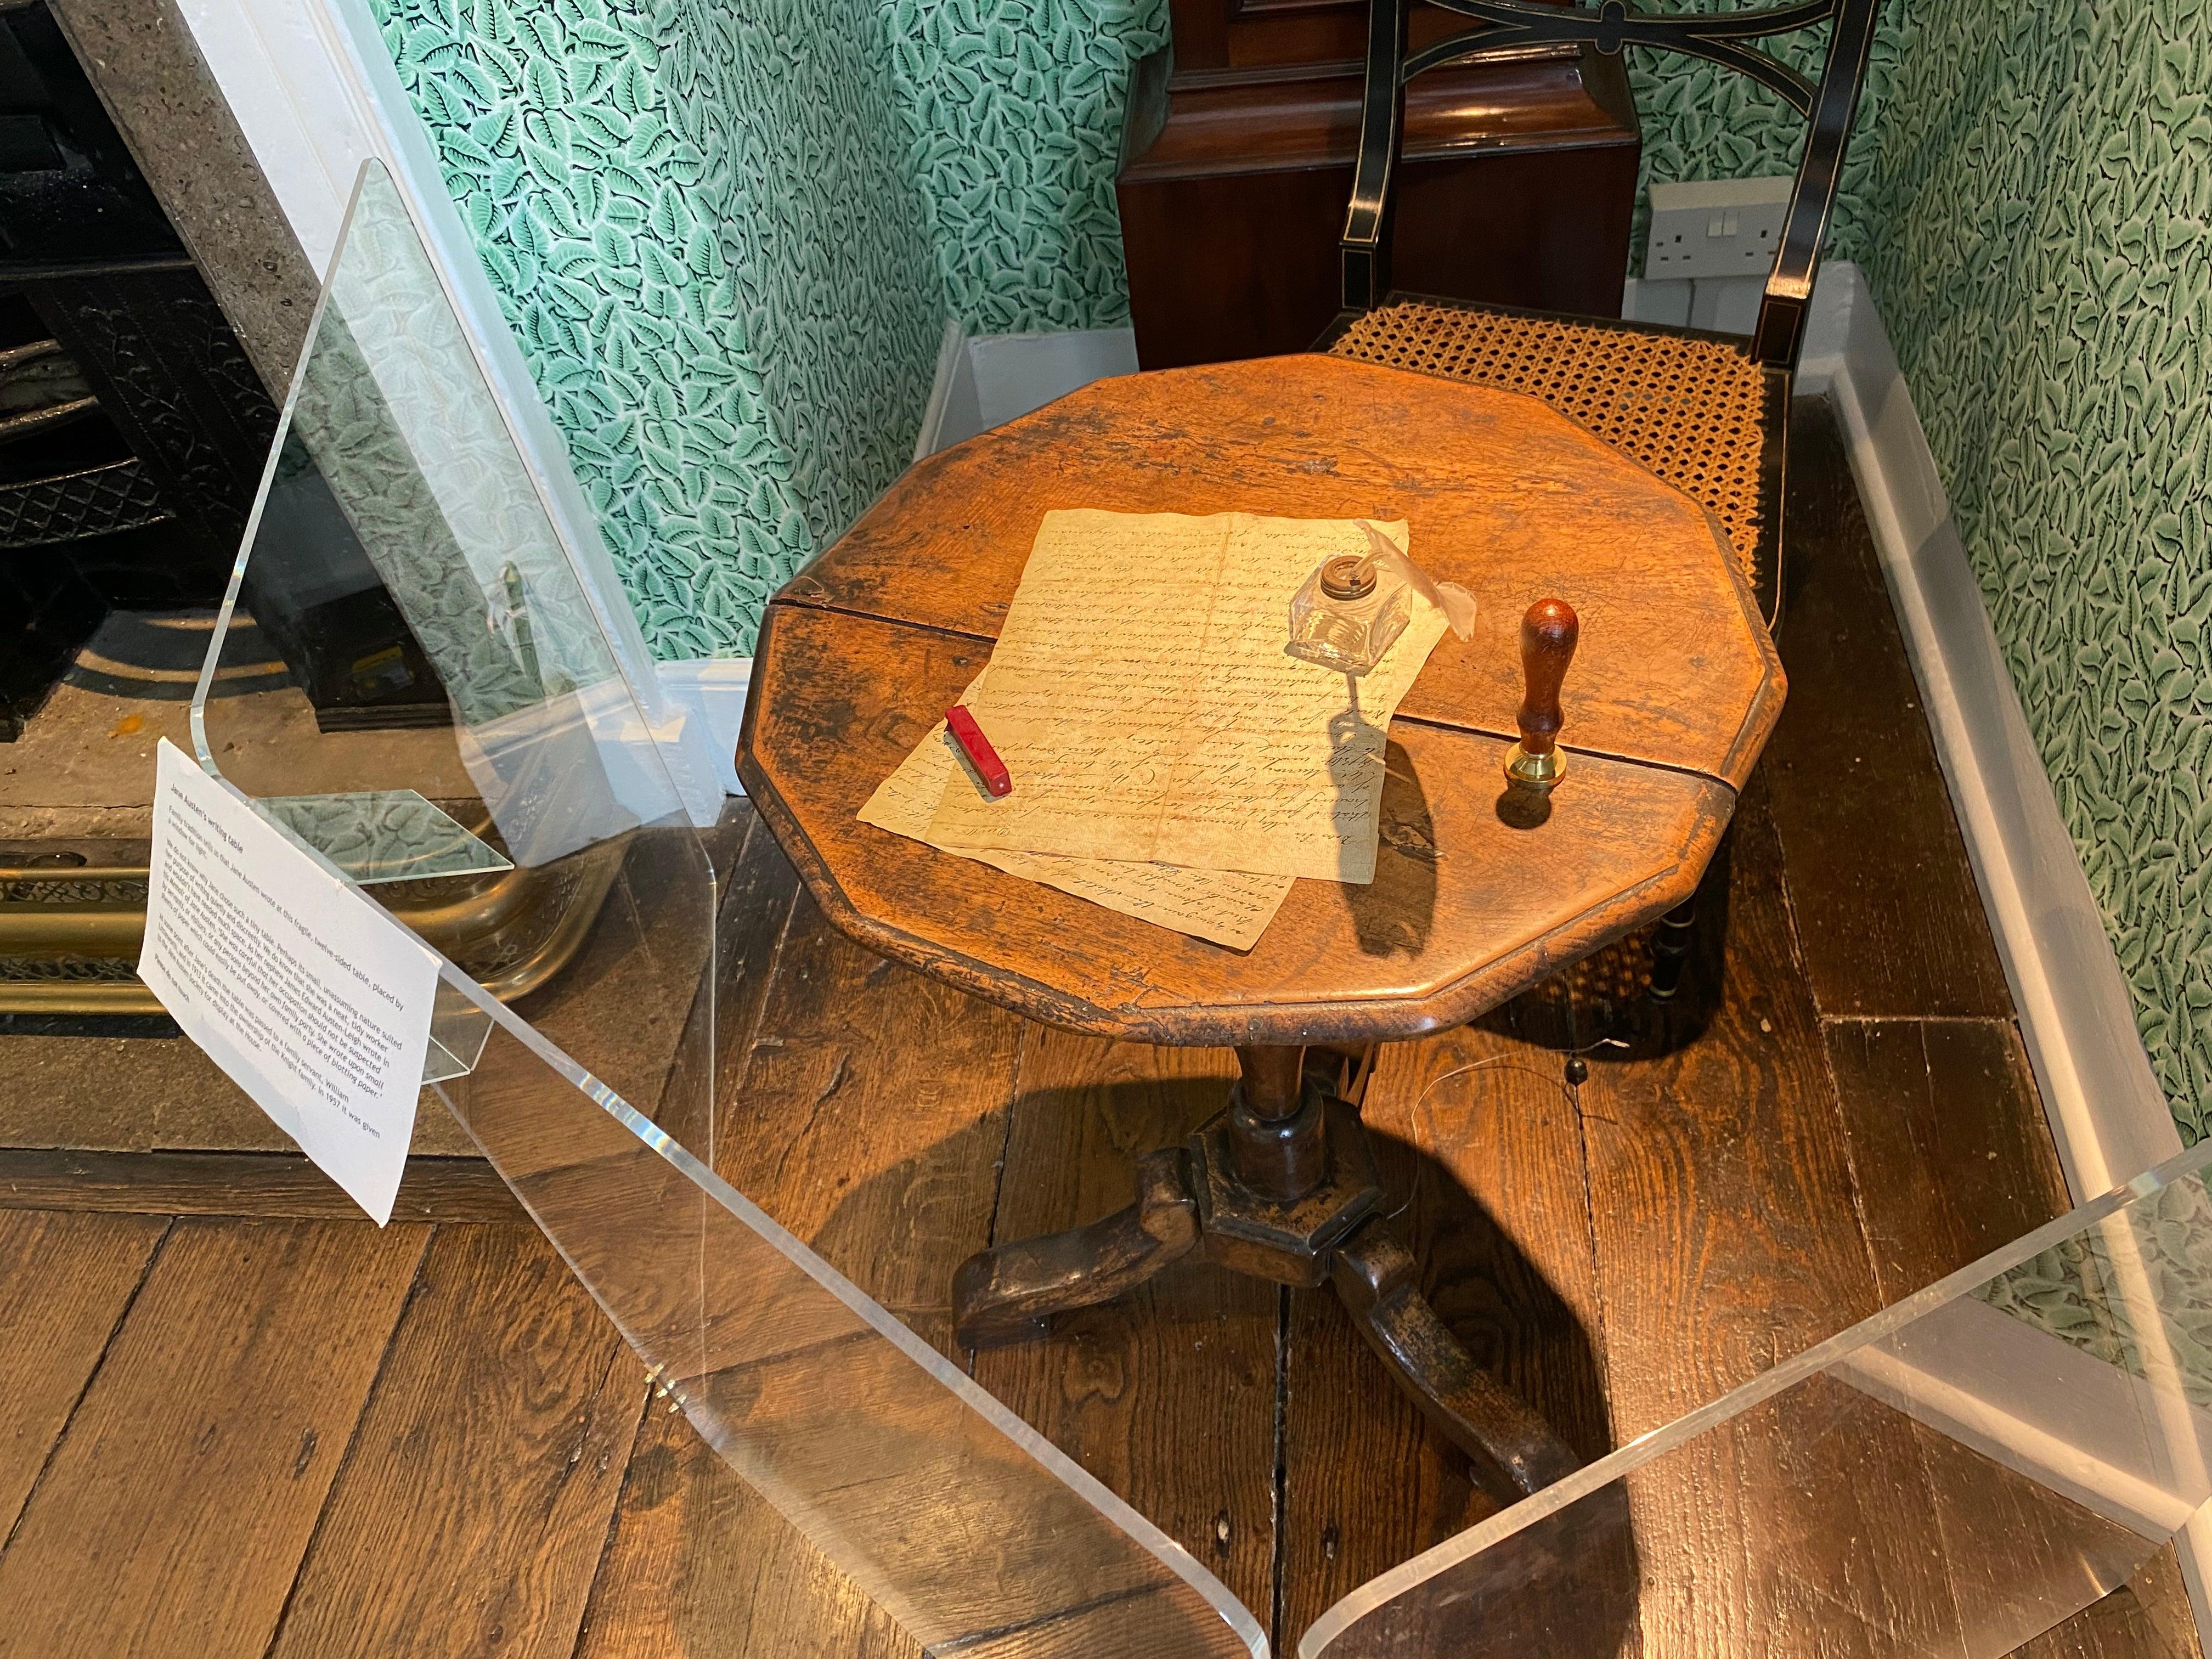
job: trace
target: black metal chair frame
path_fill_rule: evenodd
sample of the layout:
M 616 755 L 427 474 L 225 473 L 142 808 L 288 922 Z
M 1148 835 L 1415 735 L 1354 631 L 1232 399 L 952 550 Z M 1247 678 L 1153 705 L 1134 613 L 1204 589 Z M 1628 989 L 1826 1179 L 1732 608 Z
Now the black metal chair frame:
M 1541 3 L 1540 0 L 1426 0 L 1426 3 L 1477 20 L 1474 26 L 1407 54 L 1408 22 L 1415 0 L 1372 0 L 1360 137 L 1352 198 L 1341 242 L 1342 301 L 1346 313 L 1369 312 L 1387 297 L 1393 178 L 1403 137 L 1405 85 L 1424 70 L 1555 44 L 1587 44 L 1610 56 L 1631 46 L 1702 58 L 1749 76 L 1776 93 L 1810 124 L 1782 236 L 1765 289 L 1750 351 L 1756 363 L 1795 370 L 1821 249 L 1838 193 L 1843 163 L 1869 64 L 1879 0 L 1808 0 L 1719 13 L 1651 13 L 1612 0 L 1590 7 Z M 1833 21 L 1825 63 L 1817 85 L 1751 43 L 1824 22 Z
M 1776 258 L 1766 281 L 1748 356 L 1768 374 L 1771 418 L 1786 423 L 1788 390 L 1800 356 L 1813 288 L 1870 57 L 1879 0 L 1798 0 L 1728 12 L 1656 14 L 1610 0 L 1593 7 L 1516 0 L 1426 0 L 1427 3 L 1476 20 L 1473 26 L 1408 54 L 1409 21 L 1415 0 L 1370 0 L 1370 37 L 1353 190 L 1340 246 L 1343 311 L 1330 337 L 1388 299 L 1393 177 L 1402 142 L 1406 84 L 1426 70 L 1556 45 L 1588 45 L 1609 56 L 1631 46 L 1701 58 L 1742 73 L 1778 94 L 1809 124 Z M 1694 895 L 1664 918 L 1656 939 L 1649 994 L 1662 1003 L 1675 995 L 1688 953 L 1698 903 Z M 1833 22 L 1818 84 L 1751 43 L 1822 23 Z M 1765 469 L 1778 518 L 1771 624 L 1779 621 L 1779 456 L 1770 456 Z

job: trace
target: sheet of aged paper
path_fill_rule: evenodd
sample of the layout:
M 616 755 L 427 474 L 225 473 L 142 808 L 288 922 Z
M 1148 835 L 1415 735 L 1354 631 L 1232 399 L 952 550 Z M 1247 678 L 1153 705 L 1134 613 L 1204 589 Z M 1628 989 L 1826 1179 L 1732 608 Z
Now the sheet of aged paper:
M 1239 950 L 1249 950 L 1273 920 L 1295 878 L 1146 862 L 1080 859 L 1004 850 L 941 847 L 942 850 L 976 860 L 1135 917 Z M 929 826 L 949 787 L 977 788 L 940 721 L 875 793 L 857 815 L 860 821 L 913 839 L 930 842 Z M 1427 632 L 1410 626 L 1365 679 L 1371 700 L 1395 708 L 1419 672 L 1433 641 L 1423 643 Z M 988 665 L 963 698 L 972 704 L 986 690 L 992 671 Z
M 1270 922 L 1294 883 L 1291 877 L 1212 871 L 1165 865 L 1073 859 L 1006 851 L 944 848 L 1133 916 L 1238 950 L 1249 950 Z M 875 793 L 859 814 L 860 821 L 917 840 L 928 841 L 928 825 L 950 783 L 973 785 L 941 721 Z M 972 696 L 989 673 L 988 668 L 970 690 Z
M 1442 612 L 1422 603 L 1388 658 L 1410 660 L 1412 673 L 1351 678 L 1297 659 L 1285 652 L 1289 599 L 1323 557 L 1368 550 L 1359 521 L 1119 514 L 1086 509 L 1047 514 L 994 649 L 988 683 L 965 698 L 1016 781 L 1013 794 L 994 800 L 974 790 L 946 789 L 927 839 L 962 852 L 995 850 L 1322 878 L 1360 884 L 1372 880 L 1388 720 L 1446 626 Z M 1403 522 L 1377 526 L 1403 548 Z

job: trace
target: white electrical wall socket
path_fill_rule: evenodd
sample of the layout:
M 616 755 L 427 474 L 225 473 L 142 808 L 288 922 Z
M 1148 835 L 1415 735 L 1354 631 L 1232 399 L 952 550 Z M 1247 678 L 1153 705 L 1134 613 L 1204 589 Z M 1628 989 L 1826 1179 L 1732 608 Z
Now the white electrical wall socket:
M 1644 276 L 1650 279 L 1714 278 L 1765 276 L 1771 268 L 1781 238 L 1794 181 L 1790 176 L 1651 185 L 1649 192 L 1650 213 Z

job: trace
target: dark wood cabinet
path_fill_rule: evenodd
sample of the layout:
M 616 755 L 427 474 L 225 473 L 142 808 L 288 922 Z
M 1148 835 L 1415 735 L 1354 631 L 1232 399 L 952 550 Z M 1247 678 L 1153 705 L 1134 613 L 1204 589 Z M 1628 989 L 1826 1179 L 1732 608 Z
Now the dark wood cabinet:
M 1141 62 L 1133 77 L 1118 191 L 1139 356 L 1146 369 L 1304 350 L 1338 311 L 1337 242 L 1349 197 L 1358 127 L 1365 0 L 1172 0 L 1174 46 Z M 1640 144 L 1636 113 L 1620 58 L 1568 46 L 1423 76 L 1410 87 L 1394 245 L 1395 286 L 1402 290 L 1606 316 L 1618 316 Z M 1443 34 L 1465 21 L 1430 7 L 1416 16 L 1415 40 Z

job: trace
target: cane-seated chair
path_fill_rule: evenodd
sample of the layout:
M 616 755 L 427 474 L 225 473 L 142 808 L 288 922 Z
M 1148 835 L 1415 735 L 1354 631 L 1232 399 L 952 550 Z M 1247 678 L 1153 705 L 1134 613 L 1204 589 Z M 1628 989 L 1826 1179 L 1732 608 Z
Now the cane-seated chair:
M 1333 354 L 1533 393 L 1568 414 L 1711 509 L 1730 537 L 1765 617 L 1777 622 L 1781 595 L 1783 464 L 1790 390 L 1819 259 L 1870 53 L 1877 0 L 1798 0 L 1728 12 L 1653 14 L 1609 0 L 1598 6 L 1563 6 L 1535 0 L 1431 0 L 1474 24 L 1408 54 L 1408 18 L 1415 0 L 1372 0 L 1361 137 L 1341 252 L 1343 309 L 1325 344 Z M 1619 320 L 1562 317 L 1391 292 L 1389 276 L 1393 177 L 1401 143 L 1405 84 L 1428 69 L 1565 43 L 1585 44 L 1609 55 L 1631 46 L 1701 57 L 1748 76 L 1781 95 L 1809 125 L 1782 235 L 1751 339 Z M 1820 79 L 1815 84 L 1752 43 L 1832 21 Z

